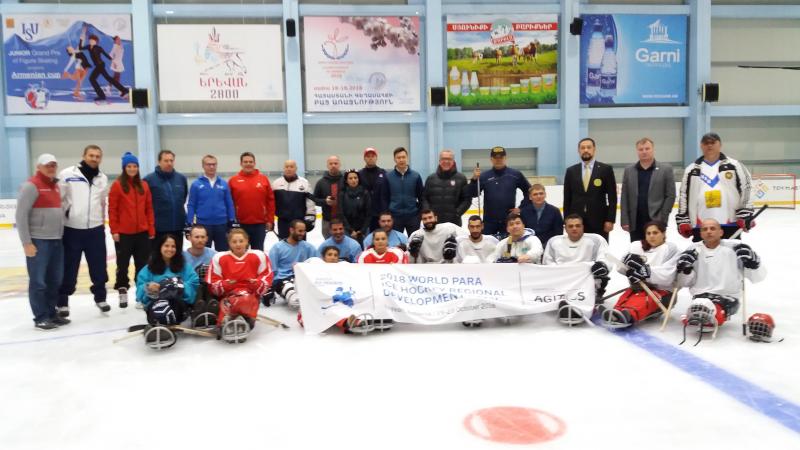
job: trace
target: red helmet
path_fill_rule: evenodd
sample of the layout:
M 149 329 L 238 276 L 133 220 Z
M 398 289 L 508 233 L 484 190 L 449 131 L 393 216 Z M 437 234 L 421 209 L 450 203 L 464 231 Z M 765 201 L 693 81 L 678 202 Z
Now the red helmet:
M 755 337 L 768 339 L 772 337 L 772 334 L 775 327 L 775 323 L 773 319 L 769 314 L 761 313 L 755 313 L 748 319 L 747 324 L 750 334 Z

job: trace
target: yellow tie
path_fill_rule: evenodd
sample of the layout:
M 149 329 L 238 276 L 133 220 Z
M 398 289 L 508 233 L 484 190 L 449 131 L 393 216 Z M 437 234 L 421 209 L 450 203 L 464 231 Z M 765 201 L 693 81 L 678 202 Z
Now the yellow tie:
M 584 165 L 583 178 L 583 182 L 584 190 L 588 192 L 589 183 L 591 175 L 590 166 L 587 164 Z

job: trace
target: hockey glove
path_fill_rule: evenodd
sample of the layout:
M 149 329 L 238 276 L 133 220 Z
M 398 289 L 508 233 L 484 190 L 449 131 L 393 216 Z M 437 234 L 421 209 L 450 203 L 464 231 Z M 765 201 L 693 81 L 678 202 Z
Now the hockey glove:
M 734 249 L 736 253 L 737 258 L 742 264 L 745 268 L 754 270 L 759 268 L 760 264 L 760 259 L 755 253 L 749 245 L 742 243 L 735 246 Z
M 675 218 L 678 229 L 679 234 L 685 238 L 689 238 L 692 237 L 692 226 L 688 216 L 683 214 L 677 214 Z
M 306 226 L 306 231 L 307 233 L 311 231 L 315 228 L 316 218 L 309 217 L 305 217 L 304 222 Z
M 516 257 L 512 257 L 510 256 L 508 257 L 502 257 L 496 260 L 495 262 L 498 263 L 517 263 L 518 261 Z
M 677 263 L 677 270 L 682 273 L 688 275 L 693 271 L 695 262 L 696 262 L 698 256 L 696 251 L 693 249 L 689 249 L 680 254 Z
M 650 265 L 644 264 L 639 269 L 635 269 L 631 266 L 626 272 L 628 279 L 631 284 L 637 284 L 641 281 L 644 281 L 651 276 Z
M 452 235 L 446 239 L 444 243 L 443 250 L 443 258 L 449 261 L 453 260 L 456 256 L 457 250 L 457 244 L 455 236 Z
M 187 238 L 185 239 L 190 239 L 191 232 L 192 228 L 192 224 L 188 224 L 184 227 L 183 231 L 184 235 Z
M 738 227 L 744 229 L 744 231 L 748 231 L 757 225 L 753 219 L 753 211 L 749 209 L 743 208 L 736 211 L 737 222 L 736 222 Z
M 419 254 L 423 241 L 423 236 L 417 235 L 412 238 L 409 242 L 408 249 L 409 247 L 409 253 L 412 257 L 417 258 Z
M 642 269 L 642 267 L 646 265 L 644 259 L 640 255 L 629 253 L 623 259 L 623 263 L 630 269 L 637 271 Z
M 230 221 L 228 224 L 228 228 L 230 229 L 234 229 L 241 228 L 241 226 L 239 222 L 235 220 L 234 221 Z
M 607 278 L 609 273 L 607 265 L 600 261 L 596 261 L 591 268 L 592 275 L 596 279 Z

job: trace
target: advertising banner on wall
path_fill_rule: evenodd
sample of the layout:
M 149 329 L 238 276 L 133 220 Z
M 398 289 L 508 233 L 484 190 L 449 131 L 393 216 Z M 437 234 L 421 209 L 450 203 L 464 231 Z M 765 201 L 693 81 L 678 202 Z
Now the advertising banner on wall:
M 447 21 L 448 106 L 469 109 L 534 108 L 541 104 L 557 104 L 558 16 L 553 14 L 532 14 L 528 15 L 448 15 Z
M 686 103 L 687 51 L 687 15 L 651 15 L 615 14 L 611 15 L 583 15 L 584 23 L 581 39 L 581 103 L 592 105 L 671 104 L 682 104 Z
M 161 101 L 233 101 L 256 100 L 283 100 L 282 48 L 280 25 L 241 24 L 168 25 L 161 24 L 157 26 L 158 42 L 159 94 Z
M 6 104 L 8 114 L 87 113 L 132 112 L 127 92 L 134 83 L 132 35 L 130 15 L 53 15 L 45 14 L 31 15 L 13 14 L 3 16 L 3 45 L 6 87 Z
M 304 17 L 304 42 L 306 111 L 312 112 L 399 111 L 415 111 L 420 109 L 419 17 Z

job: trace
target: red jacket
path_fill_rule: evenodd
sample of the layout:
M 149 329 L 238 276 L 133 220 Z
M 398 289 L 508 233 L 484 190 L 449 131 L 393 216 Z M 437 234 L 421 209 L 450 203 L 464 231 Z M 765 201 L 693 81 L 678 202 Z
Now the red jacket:
M 118 178 L 112 185 L 109 192 L 108 209 L 110 230 L 112 234 L 136 234 L 146 231 L 151 238 L 155 236 L 154 217 L 151 192 L 146 181 L 142 180 L 143 193 L 141 195 L 131 184 L 128 193 L 124 192 Z
M 259 250 L 250 249 L 241 257 L 236 257 L 231 251 L 216 253 L 212 259 L 205 280 L 213 294 L 223 297 L 227 296 L 239 290 L 245 290 L 250 293 L 260 296 L 264 295 L 272 284 L 274 275 L 269 258 L 266 254 Z
M 242 224 L 255 224 L 274 223 L 275 213 L 275 198 L 269 180 L 256 169 L 248 175 L 241 171 L 229 180 L 229 185 L 236 213 L 237 221 Z

